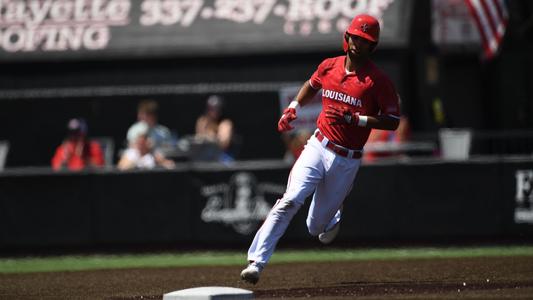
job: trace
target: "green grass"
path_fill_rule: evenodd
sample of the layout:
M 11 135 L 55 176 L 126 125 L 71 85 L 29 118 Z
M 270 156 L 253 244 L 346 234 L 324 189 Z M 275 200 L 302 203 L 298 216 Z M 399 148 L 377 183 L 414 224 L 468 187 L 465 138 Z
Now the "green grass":
M 173 253 L 130 255 L 96 255 L 74 256 L 42 257 L 12 258 L 0 258 L 0 273 L 52 272 L 57 271 L 76 271 L 102 269 L 165 267 L 203 266 L 244 265 L 246 261 L 246 252 L 191 252 L 189 253 Z M 497 247 L 469 247 L 435 248 L 346 249 L 292 250 L 281 250 L 274 253 L 271 263 L 308 262 L 333 261 L 413 259 L 474 257 L 513 256 L 533 256 L 533 246 L 499 246 Z

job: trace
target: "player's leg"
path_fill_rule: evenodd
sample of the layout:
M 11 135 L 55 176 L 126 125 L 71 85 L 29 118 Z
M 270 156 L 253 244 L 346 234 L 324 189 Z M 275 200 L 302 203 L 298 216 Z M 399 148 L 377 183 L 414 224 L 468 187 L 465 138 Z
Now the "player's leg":
M 258 230 L 250 247 L 248 253 L 248 260 L 253 263 L 241 273 L 241 277 L 245 280 L 254 283 L 258 278 L 258 274 L 271 257 L 279 239 L 284 233 L 294 215 L 303 204 L 305 200 L 315 189 L 319 181 L 321 181 L 324 173 L 322 161 L 322 155 L 324 150 L 316 138 L 312 137 L 308 142 L 305 148 L 295 163 L 289 176 L 286 193 L 279 199 L 271 210 L 263 224 Z M 248 276 L 251 280 L 244 277 Z
M 248 253 L 248 259 L 262 263 L 268 262 L 277 242 L 285 231 L 290 221 L 294 215 L 303 204 L 305 200 L 315 189 L 318 183 L 323 178 L 324 170 L 321 161 L 322 150 L 320 144 L 316 145 L 311 139 L 295 163 L 290 173 L 286 191 L 282 198 L 277 201 L 264 222 L 256 234 Z
M 326 166 L 326 174 L 323 181 L 318 184 L 309 211 L 307 219 L 307 224 L 310 234 L 315 235 L 319 235 L 325 232 L 331 232 L 335 234 L 321 241 L 325 243 L 331 242 L 335 236 L 341 218 L 343 201 L 350 191 L 354 181 L 360 165 L 360 160 L 356 159 L 350 159 L 334 155 L 335 157 L 332 161 L 331 165 Z M 335 154 L 330 152 L 331 156 Z

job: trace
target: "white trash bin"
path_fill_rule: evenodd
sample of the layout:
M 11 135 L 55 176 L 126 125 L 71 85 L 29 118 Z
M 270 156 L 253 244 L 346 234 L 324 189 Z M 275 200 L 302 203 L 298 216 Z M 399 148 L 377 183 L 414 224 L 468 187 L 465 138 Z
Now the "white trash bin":
M 443 159 L 452 160 L 466 160 L 469 158 L 471 143 L 472 135 L 471 130 L 467 129 L 445 128 L 439 130 L 439 137 L 441 148 L 441 155 Z

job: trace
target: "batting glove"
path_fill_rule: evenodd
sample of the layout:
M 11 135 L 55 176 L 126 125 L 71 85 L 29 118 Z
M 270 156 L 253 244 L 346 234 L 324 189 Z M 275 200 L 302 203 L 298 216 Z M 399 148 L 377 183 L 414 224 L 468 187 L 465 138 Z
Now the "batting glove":
M 298 118 L 296 116 L 296 112 L 295 108 L 286 108 L 283 112 L 283 113 L 278 123 L 278 131 L 281 132 L 292 130 L 294 128 L 289 123 Z
M 332 105 L 328 105 L 328 107 L 325 111 L 325 116 L 330 120 L 329 125 L 350 125 L 359 123 L 359 113 L 353 112 L 348 108 L 342 107 L 336 107 Z

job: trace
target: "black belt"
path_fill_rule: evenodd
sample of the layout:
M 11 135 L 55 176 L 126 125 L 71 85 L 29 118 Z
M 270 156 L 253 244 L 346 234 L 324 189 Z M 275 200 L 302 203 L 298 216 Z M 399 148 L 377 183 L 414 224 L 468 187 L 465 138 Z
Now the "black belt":
M 350 158 L 349 157 L 349 155 L 350 151 L 354 152 L 351 158 L 357 159 L 360 159 L 362 156 L 362 151 L 356 150 L 351 150 L 348 149 L 340 146 L 328 140 L 325 146 L 329 149 L 333 151 L 335 153 L 341 156 Z M 315 134 L 315 136 L 321 143 L 325 137 L 321 132 L 317 130 Z

